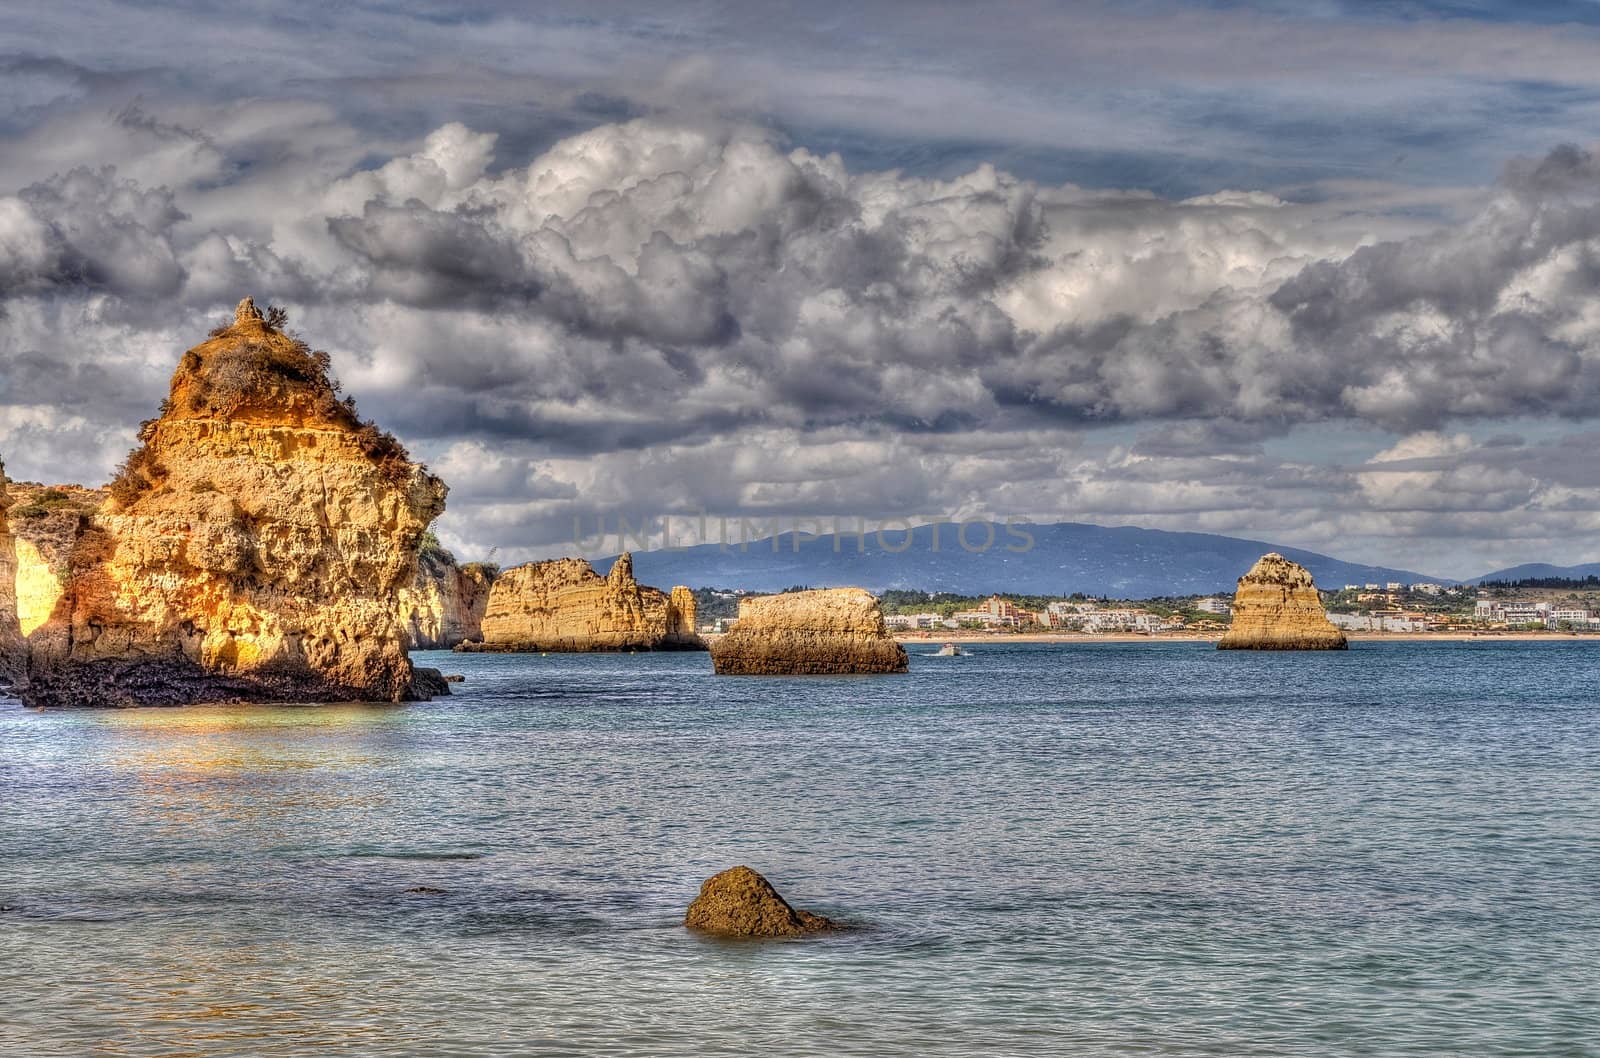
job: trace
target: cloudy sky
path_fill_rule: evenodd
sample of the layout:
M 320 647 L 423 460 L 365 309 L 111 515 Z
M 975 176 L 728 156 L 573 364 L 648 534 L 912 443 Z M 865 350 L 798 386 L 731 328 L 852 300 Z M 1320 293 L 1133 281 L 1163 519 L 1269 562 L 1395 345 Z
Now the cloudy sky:
M 762 3 L 143 2 L 59 0 L 0 10 L 0 453 L 17 479 L 103 481 L 160 399 L 177 358 L 245 294 L 290 308 L 293 327 L 332 356 L 348 391 L 452 485 L 441 534 L 465 558 L 529 559 L 572 550 L 573 520 L 670 512 L 757 517 L 1016 517 L 1223 531 L 1456 577 L 1522 561 L 1600 561 L 1600 113 L 1600 3 L 1043 3 L 810 3 L 802 15 Z

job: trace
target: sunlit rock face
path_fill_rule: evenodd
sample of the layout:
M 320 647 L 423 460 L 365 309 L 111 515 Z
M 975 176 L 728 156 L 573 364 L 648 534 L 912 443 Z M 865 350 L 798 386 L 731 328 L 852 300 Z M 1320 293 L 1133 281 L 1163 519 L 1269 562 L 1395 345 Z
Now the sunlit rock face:
M 493 581 L 491 568 L 479 563 L 458 565 L 449 553 L 423 552 L 415 581 L 401 592 L 401 620 L 408 632 L 411 649 L 426 650 L 450 649 L 464 642 L 481 640 L 483 622 Z
M 3 464 L 0 464 L 0 684 L 11 686 L 25 674 L 27 666 L 27 644 L 21 633 L 17 610 L 16 584 L 17 562 L 14 537 L 9 526 L 8 511 L 11 505 Z
M 1347 649 L 1345 634 L 1330 621 L 1308 570 L 1276 553 L 1264 555 L 1237 583 L 1231 627 L 1218 644 L 1220 649 L 1289 650 L 1326 650 Z
M 493 584 L 482 624 L 482 644 L 464 643 L 462 650 L 584 652 L 590 651 L 704 649 L 704 644 L 695 633 L 695 603 L 687 587 L 675 587 L 670 595 L 637 583 L 633 576 L 631 554 L 623 553 L 603 578 L 584 559 L 572 558 L 527 564 L 503 572 Z
M 327 359 L 284 333 L 246 298 L 237 308 L 234 321 L 182 356 L 159 416 L 141 427 L 142 447 L 132 453 L 100 510 L 87 520 L 72 544 L 69 575 L 52 613 L 29 637 L 34 646 L 26 701 L 41 705 L 126 705 L 238 700 L 283 701 L 404 700 L 419 696 L 401 619 L 400 592 L 416 580 L 418 545 L 429 523 L 442 512 L 447 489 L 392 438 L 363 422 L 327 375 Z
M 907 653 L 888 633 L 877 598 L 861 588 L 838 588 L 795 592 L 741 599 L 737 622 L 710 648 L 715 670 L 718 674 L 783 675 L 894 673 L 908 671 Z

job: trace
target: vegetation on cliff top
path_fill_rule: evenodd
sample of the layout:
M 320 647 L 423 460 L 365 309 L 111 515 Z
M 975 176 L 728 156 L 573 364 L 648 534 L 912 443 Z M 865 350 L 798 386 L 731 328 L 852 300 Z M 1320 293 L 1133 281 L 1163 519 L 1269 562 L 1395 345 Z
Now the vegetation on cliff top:
M 360 416 L 354 397 L 340 397 L 341 383 L 332 373 L 331 355 L 311 348 L 300 336 L 286 330 L 287 311 L 272 305 L 262 314 L 245 298 L 233 319 L 211 330 L 208 341 L 184 353 L 173 379 L 172 396 L 162 402 L 158 416 L 140 424 L 140 443 L 119 466 L 108 488 L 118 505 L 125 508 L 150 489 L 159 487 L 169 473 L 149 448 L 159 423 L 174 415 L 229 419 L 254 409 L 296 414 L 343 429 L 354 436 L 363 453 L 399 484 L 411 474 L 410 454 L 395 436 Z M 181 408 L 173 402 L 181 396 Z

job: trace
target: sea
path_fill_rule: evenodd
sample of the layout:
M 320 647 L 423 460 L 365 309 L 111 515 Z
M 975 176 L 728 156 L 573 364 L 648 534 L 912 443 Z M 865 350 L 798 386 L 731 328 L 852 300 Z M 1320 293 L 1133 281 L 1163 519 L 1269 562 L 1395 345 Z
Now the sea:
M 915 644 L 906 676 L 795 678 L 715 677 L 706 654 L 416 656 L 466 678 L 453 697 L 410 705 L 38 712 L 0 701 L 0 1054 L 7 1058 L 356 1056 L 1464 1056 L 1600 1054 L 1600 643 L 1362 641 L 1339 653 L 1218 652 L 1205 643 L 985 644 L 952 659 Z M 850 923 L 849 931 L 792 941 L 719 941 L 686 931 L 681 918 L 705 877 L 739 863 L 762 871 L 794 905 Z

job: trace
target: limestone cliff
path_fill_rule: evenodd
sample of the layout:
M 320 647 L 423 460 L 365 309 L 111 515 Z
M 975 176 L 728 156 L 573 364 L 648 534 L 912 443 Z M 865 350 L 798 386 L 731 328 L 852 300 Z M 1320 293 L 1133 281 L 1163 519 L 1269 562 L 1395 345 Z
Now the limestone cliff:
M 71 580 L 74 556 L 93 515 L 104 502 L 108 493 L 71 484 L 47 486 L 32 482 L 13 482 L 11 486 L 11 527 L 15 543 L 16 573 L 15 579 L 16 609 L 21 634 L 29 641 L 30 654 L 43 658 L 65 656 L 70 632 L 70 621 L 52 620 Z
M 841 674 L 906 672 L 908 665 L 907 653 L 888 633 L 877 599 L 860 587 L 803 591 L 741 599 L 737 622 L 710 648 L 715 671 L 721 674 Z
M 482 625 L 495 573 L 494 567 L 480 563 L 458 564 L 451 552 L 435 546 L 422 549 L 415 581 L 400 592 L 401 620 L 408 633 L 411 649 L 426 650 L 450 649 L 464 642 L 482 640 Z
M 631 554 L 625 553 L 615 561 L 607 577 L 601 577 L 586 560 L 573 558 L 527 564 L 503 572 L 492 585 L 482 623 L 483 642 L 461 644 L 463 650 L 579 652 L 593 651 L 705 649 L 695 630 L 694 595 L 685 587 L 675 587 L 670 596 L 654 588 L 639 585 L 633 576 Z
M 1322 650 L 1345 649 L 1348 643 L 1343 632 L 1329 620 L 1309 571 L 1275 552 L 1261 558 L 1238 582 L 1231 627 L 1218 644 L 1220 649 L 1291 650 Z
M 123 705 L 223 701 L 404 700 L 425 694 L 406 655 L 407 631 L 400 621 L 399 593 L 416 578 L 418 545 L 429 523 L 443 510 L 446 489 L 391 437 L 362 421 L 328 376 L 328 358 L 281 331 L 281 316 L 268 320 L 246 297 L 229 323 L 183 355 L 158 417 L 142 425 L 140 440 L 110 487 L 110 500 L 83 523 L 71 544 L 61 592 L 48 618 L 31 633 L 32 659 L 26 702 L 44 705 Z
M 25 675 L 28 658 L 27 644 L 21 633 L 17 611 L 16 581 L 17 563 L 14 537 L 10 530 L 8 512 L 11 505 L 4 465 L 0 462 L 0 686 L 12 686 Z

